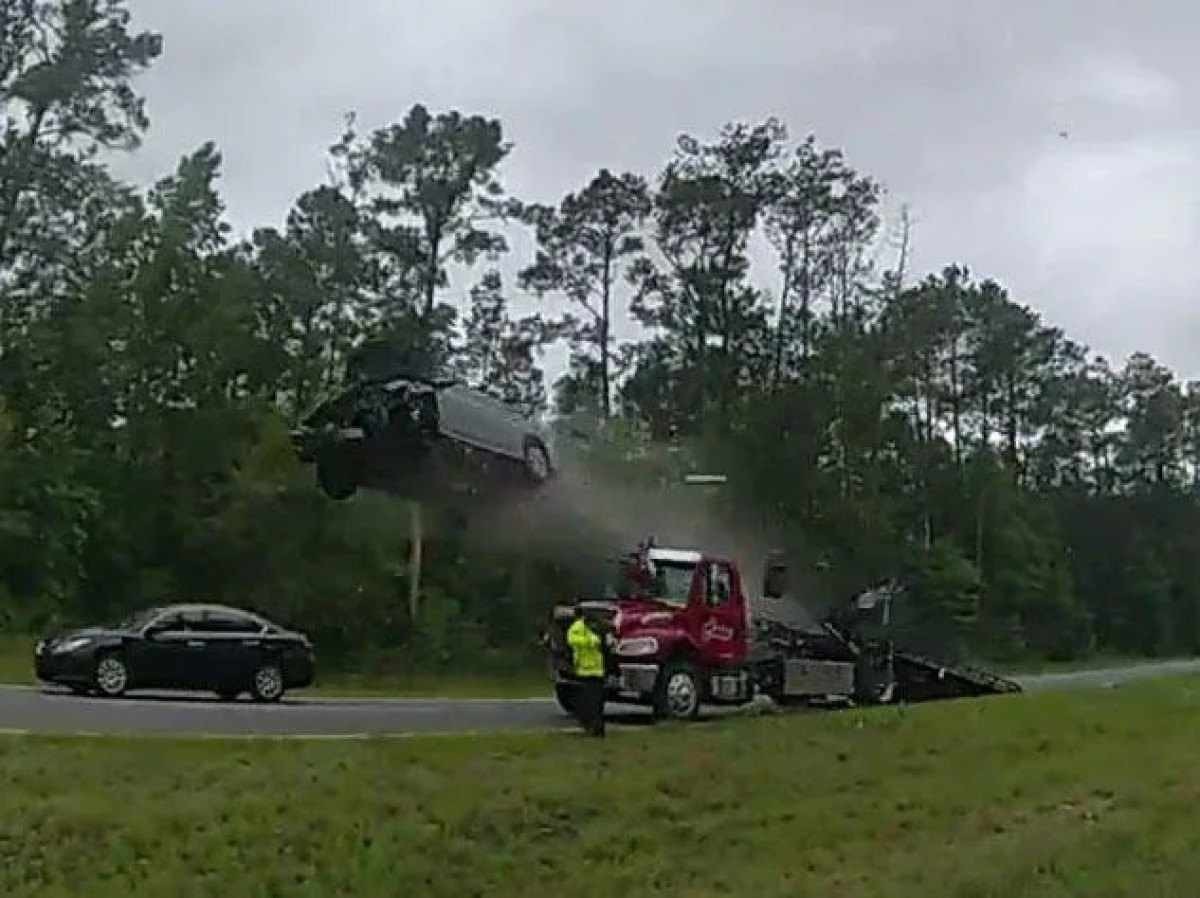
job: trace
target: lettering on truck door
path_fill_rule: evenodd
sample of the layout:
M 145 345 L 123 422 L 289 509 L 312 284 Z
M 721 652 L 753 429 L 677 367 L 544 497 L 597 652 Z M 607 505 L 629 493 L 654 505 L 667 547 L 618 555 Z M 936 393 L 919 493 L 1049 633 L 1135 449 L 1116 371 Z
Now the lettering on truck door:
M 740 661 L 740 647 L 743 640 L 739 638 L 743 615 L 742 610 L 735 601 L 735 591 L 732 571 L 727 563 L 711 563 L 707 567 L 702 621 L 700 631 L 701 641 L 716 660 L 727 661 Z

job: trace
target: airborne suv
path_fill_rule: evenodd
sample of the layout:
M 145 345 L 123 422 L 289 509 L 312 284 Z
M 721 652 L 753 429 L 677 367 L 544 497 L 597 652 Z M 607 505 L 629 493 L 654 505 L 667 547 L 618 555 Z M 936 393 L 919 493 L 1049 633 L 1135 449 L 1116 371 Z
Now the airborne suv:
M 539 486 L 552 477 L 556 470 L 549 433 L 518 407 L 452 379 L 419 372 L 421 368 L 386 360 L 381 364 L 360 368 L 351 375 L 349 387 L 317 403 L 291 435 L 300 461 L 315 464 L 318 484 L 329 497 L 339 500 L 351 498 L 360 486 L 400 487 L 417 493 L 447 485 L 448 480 L 461 480 L 465 471 L 469 482 L 480 484 L 479 473 L 494 481 L 508 471 L 530 486 Z

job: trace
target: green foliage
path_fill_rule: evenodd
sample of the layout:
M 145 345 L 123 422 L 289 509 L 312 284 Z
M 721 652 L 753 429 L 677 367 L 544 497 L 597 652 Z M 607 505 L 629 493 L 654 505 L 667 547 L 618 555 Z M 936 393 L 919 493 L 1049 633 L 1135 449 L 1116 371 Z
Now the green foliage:
M 360 135 L 352 118 L 330 155 L 335 182 L 303 192 L 283 222 L 233 244 L 218 186 L 222 156 L 206 142 L 146 192 L 118 183 L 98 160 L 97 147 L 135 149 L 148 118 L 132 81 L 161 55 L 159 35 L 132 32 L 122 0 L 6 3 L 0 13 L 5 128 L 0 155 L 0 626 L 39 628 L 102 618 L 167 597 L 208 596 L 253 607 L 314 632 L 326 656 L 414 669 L 524 661 L 547 607 L 596 578 L 584 550 L 639 538 L 652 513 L 673 511 L 672 484 L 699 467 L 731 475 L 719 495 L 675 515 L 670 528 L 699 541 L 725 536 L 752 553 L 768 541 L 798 550 L 804 601 L 817 610 L 874 582 L 907 571 L 911 634 L 948 652 L 1075 659 L 1095 649 L 1149 654 L 1200 650 L 1200 590 L 1193 572 L 1200 530 L 1200 384 L 1185 385 L 1145 353 L 1113 367 L 959 264 L 910 282 L 905 218 L 894 268 L 878 272 L 881 186 L 812 136 L 792 143 L 782 122 L 729 123 L 708 139 L 685 134 L 658 174 L 600 172 L 556 203 L 523 203 L 506 195 L 500 171 L 512 148 L 498 119 L 413 104 L 402 120 Z M 429 506 L 419 614 L 409 617 L 409 506 L 401 499 L 366 492 L 345 504 L 326 501 L 291 452 L 287 428 L 381 356 L 442 368 L 528 411 L 543 411 L 552 390 L 564 447 L 582 430 L 589 441 L 571 451 L 566 518 L 534 534 L 512 509 L 488 509 L 482 525 Z M 533 315 L 513 314 L 515 295 L 495 268 L 519 222 L 537 244 L 516 282 L 546 304 Z M 562 339 L 571 353 L 568 374 L 551 386 L 540 369 L 543 349 Z M 644 328 L 622 343 L 614 331 L 627 316 Z
M 565 329 L 571 344 L 573 375 L 568 378 L 567 404 L 572 408 L 592 404 L 604 419 L 611 415 L 612 387 L 623 370 L 613 357 L 613 326 L 625 309 L 614 308 L 617 284 L 624 263 L 646 248 L 639 230 L 653 207 L 645 179 L 630 172 L 617 177 L 604 168 L 580 193 L 566 195 L 557 208 L 530 206 L 525 217 L 535 225 L 538 249 L 534 263 L 521 271 L 521 284 L 542 294 L 561 291 L 584 315 L 583 319 L 567 312 L 559 326 Z
M 905 578 L 908 588 L 898 609 L 897 641 L 916 650 L 924 650 L 955 660 L 965 654 L 971 632 L 978 618 L 982 583 L 979 571 L 951 540 L 938 540 L 911 560 Z

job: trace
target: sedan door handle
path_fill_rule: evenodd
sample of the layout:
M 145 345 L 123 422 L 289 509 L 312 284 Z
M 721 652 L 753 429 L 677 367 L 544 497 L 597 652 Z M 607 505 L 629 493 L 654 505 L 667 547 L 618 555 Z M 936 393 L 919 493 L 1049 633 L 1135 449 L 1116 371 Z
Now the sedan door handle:
M 187 644 L 189 647 L 200 648 L 205 646 L 205 642 L 201 640 L 188 640 Z

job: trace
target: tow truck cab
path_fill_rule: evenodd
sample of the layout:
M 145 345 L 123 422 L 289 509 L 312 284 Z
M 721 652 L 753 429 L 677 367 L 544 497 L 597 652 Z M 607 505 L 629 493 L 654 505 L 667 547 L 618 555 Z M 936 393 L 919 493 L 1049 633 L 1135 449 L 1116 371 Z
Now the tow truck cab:
M 615 602 L 585 602 L 575 606 L 558 606 L 554 614 L 560 651 L 555 654 L 555 681 L 560 701 L 569 711 L 571 683 L 569 650 L 563 651 L 563 634 L 577 608 L 612 636 L 606 664 L 608 700 L 650 705 L 669 717 L 694 716 L 702 703 L 743 703 L 753 697 L 753 686 L 747 664 L 751 640 L 750 606 L 737 567 L 732 561 L 693 550 L 645 546 L 624 559 Z

